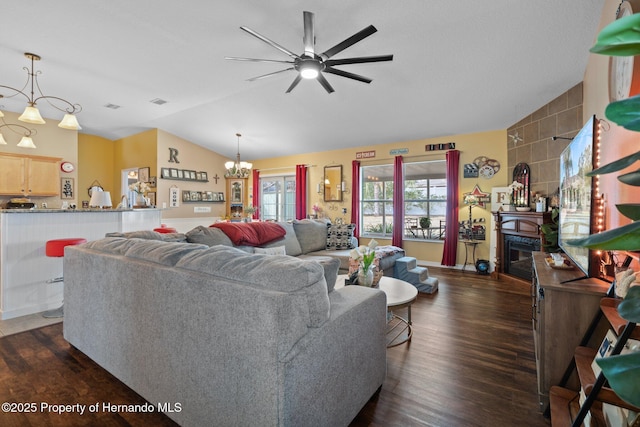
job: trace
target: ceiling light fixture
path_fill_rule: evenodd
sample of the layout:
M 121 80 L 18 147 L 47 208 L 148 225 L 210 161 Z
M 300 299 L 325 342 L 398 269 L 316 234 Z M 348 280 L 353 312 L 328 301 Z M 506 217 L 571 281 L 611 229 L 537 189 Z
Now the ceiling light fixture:
M 63 118 L 58 126 L 65 129 L 76 130 L 81 129 L 75 114 L 80 112 L 83 108 L 78 104 L 74 104 L 60 97 L 44 95 L 39 85 L 37 77 L 42 71 L 34 71 L 34 61 L 38 61 L 42 58 L 39 55 L 27 52 L 23 55 L 31 60 L 31 68 L 23 67 L 27 74 L 27 81 L 22 90 L 0 84 L 0 88 L 4 88 L 16 93 L 6 96 L 0 93 L 0 98 L 7 97 L 12 97 L 19 94 L 24 96 L 27 100 L 28 104 L 23 113 L 18 119 L 23 122 L 35 124 L 46 124 L 45 120 L 42 117 L 36 105 L 38 101 L 45 100 L 53 107 L 65 113 Z M 66 108 L 61 108 L 53 102 L 66 104 Z M 30 85 L 30 95 L 22 91 Z M 35 89 L 37 89 L 39 96 L 36 97 Z
M 239 145 L 241 134 L 236 132 L 237 140 L 237 156 L 235 162 L 231 161 L 225 163 L 226 172 L 225 173 L 225 178 L 248 178 L 251 172 L 252 164 L 247 162 L 243 162 L 240 160 Z
M 0 120 L 3 124 L 0 124 L 0 129 L 4 127 L 17 134 L 23 135 L 20 141 L 16 146 L 23 148 L 30 148 L 34 149 L 37 148 L 32 140 L 31 135 L 37 133 L 34 129 L 30 129 L 24 126 L 18 124 L 6 123 L 3 118 L 4 114 L 0 111 Z M 8 145 L 2 133 L 0 131 L 0 145 Z M 19 132 L 13 129 L 13 127 L 21 128 L 23 130 Z
M 313 59 L 303 57 L 303 58 L 296 66 L 299 72 L 301 77 L 305 79 L 313 79 L 317 78 L 320 72 L 321 63 Z

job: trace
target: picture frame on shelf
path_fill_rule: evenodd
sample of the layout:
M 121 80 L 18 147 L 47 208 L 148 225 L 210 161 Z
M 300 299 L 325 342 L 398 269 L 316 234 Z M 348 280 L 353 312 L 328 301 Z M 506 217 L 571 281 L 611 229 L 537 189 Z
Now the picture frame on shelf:
M 161 178 L 166 179 L 171 177 L 170 169 L 168 168 L 163 167 L 162 169 L 161 167 Z
M 138 168 L 138 181 L 143 182 L 149 182 L 150 174 L 150 167 L 141 167 L 143 168 Z
M 197 179 L 197 175 L 195 170 L 191 170 L 190 172 L 189 170 L 190 175 L 190 179 L 192 180 L 196 180 Z
M 153 192 L 147 192 L 147 196 L 149 200 L 149 204 L 152 206 L 156 206 L 156 193 L 155 191 Z
M 211 191 L 206 191 L 202 192 L 202 201 L 213 201 L 213 192 Z
M 206 171 L 203 171 L 199 173 L 201 174 L 200 179 L 203 181 L 208 181 L 208 175 Z
M 217 201 L 223 202 L 225 201 L 224 192 L 218 192 L 218 197 Z
M 187 202 L 191 201 L 191 192 L 186 190 L 183 190 L 182 193 L 182 200 L 183 202 Z
M 191 193 L 190 198 L 191 196 L 191 201 L 202 201 L 202 194 L 198 191 L 193 191 L 189 192 Z
M 177 178 L 179 179 L 183 179 L 184 177 L 184 171 L 180 169 L 177 169 Z
M 170 177 L 176 179 L 178 178 L 178 169 L 172 168 L 170 170 Z

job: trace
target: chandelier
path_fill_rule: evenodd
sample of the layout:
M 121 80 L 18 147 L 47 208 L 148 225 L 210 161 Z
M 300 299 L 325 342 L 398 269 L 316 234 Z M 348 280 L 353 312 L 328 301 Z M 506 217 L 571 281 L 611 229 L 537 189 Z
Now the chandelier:
M 18 124 L 6 123 L 4 120 L 4 115 L 0 110 L 0 120 L 3 122 L 0 125 L 0 130 L 4 127 L 17 134 L 23 135 L 20 141 L 16 146 L 23 148 L 37 148 L 32 140 L 31 136 L 37 133 L 34 129 L 30 129 L 24 126 Z M 0 131 L 0 145 L 8 145 L 2 133 Z M 14 130 L 13 128 L 18 128 L 23 129 L 20 131 Z
M 0 93 L 0 98 L 6 97 L 7 98 L 21 95 L 25 97 L 28 104 L 23 113 L 18 119 L 23 122 L 34 124 L 46 124 L 45 120 L 42 117 L 36 105 L 38 101 L 43 100 L 47 101 L 51 106 L 64 113 L 65 113 L 58 126 L 65 129 L 76 130 L 81 130 L 75 114 L 80 112 L 83 108 L 78 104 L 74 104 L 60 97 L 44 95 L 38 83 L 38 76 L 42 71 L 34 71 L 34 61 L 38 61 L 42 58 L 39 55 L 31 53 L 25 53 L 24 56 L 31 60 L 31 68 L 23 67 L 27 74 L 27 81 L 22 89 L 18 89 L 8 86 L 0 85 L 0 89 L 7 89 L 15 93 L 6 96 Z M 30 87 L 30 94 L 24 92 L 24 90 Z M 7 125 L 10 126 L 21 126 L 19 125 Z M 60 105 L 64 106 L 61 109 Z
M 235 162 L 231 161 L 225 163 L 226 172 L 225 173 L 225 178 L 247 178 L 250 176 L 252 165 L 251 163 L 241 161 L 240 158 L 239 147 L 239 143 L 241 135 L 240 133 L 235 133 L 238 139 L 237 146 L 237 156 Z

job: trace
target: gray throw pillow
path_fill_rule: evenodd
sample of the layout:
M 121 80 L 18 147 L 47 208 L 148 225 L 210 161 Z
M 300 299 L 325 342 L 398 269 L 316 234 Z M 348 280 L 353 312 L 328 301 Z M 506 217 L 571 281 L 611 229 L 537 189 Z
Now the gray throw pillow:
M 314 220 L 304 219 L 302 220 L 295 220 L 293 223 L 294 229 L 303 254 L 304 254 L 325 249 L 327 237 L 327 221 L 321 220 Z
M 199 226 L 186 233 L 187 242 L 204 244 L 211 247 L 216 245 L 233 246 L 232 242 L 226 234 L 221 230 L 217 228 Z
M 286 232 L 284 238 L 269 243 L 263 246 L 263 247 L 267 248 L 281 246 L 285 245 L 286 254 L 292 256 L 298 256 L 302 254 L 302 250 L 295 231 L 293 224 L 284 222 L 278 222 L 277 224 L 284 228 Z

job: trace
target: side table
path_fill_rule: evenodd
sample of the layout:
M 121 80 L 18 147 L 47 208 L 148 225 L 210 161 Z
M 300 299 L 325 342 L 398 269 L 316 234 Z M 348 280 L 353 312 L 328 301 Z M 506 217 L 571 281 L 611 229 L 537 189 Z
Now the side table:
M 458 240 L 465 245 L 465 260 L 461 271 L 465 271 L 466 265 L 470 263 L 468 262 L 469 254 L 470 248 L 472 252 L 472 260 L 470 265 L 475 266 L 476 258 L 475 254 L 476 248 L 480 241 L 467 239 Z

